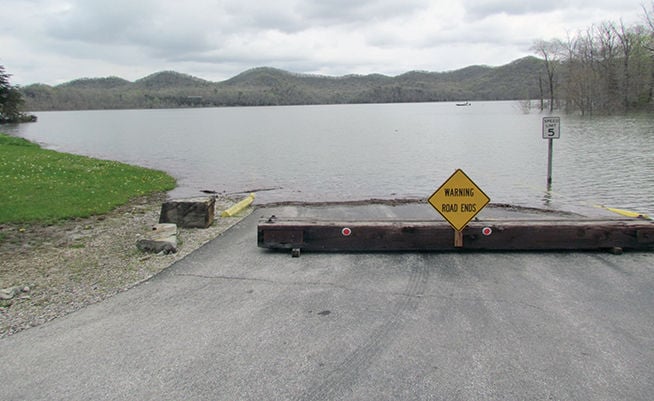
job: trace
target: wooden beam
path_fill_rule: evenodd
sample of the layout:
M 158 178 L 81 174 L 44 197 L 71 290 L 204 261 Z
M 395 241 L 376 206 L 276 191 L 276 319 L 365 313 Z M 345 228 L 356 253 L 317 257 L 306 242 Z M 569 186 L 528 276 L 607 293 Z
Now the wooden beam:
M 259 223 L 258 228 L 258 247 L 274 249 L 299 249 L 313 251 L 443 251 L 466 250 L 592 250 L 618 248 L 641 250 L 654 249 L 654 222 L 641 220 L 517 220 L 472 222 L 462 230 L 463 245 L 458 248 L 453 240 L 453 229 L 444 221 L 331 221 L 278 219 Z

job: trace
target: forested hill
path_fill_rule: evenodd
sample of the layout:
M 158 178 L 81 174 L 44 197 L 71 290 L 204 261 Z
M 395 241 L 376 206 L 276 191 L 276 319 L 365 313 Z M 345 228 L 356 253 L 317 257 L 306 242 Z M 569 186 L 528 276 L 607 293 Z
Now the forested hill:
M 296 74 L 277 69 L 265 67 L 249 70 L 223 82 L 213 82 L 171 71 L 159 72 L 133 82 L 116 77 L 79 79 L 56 86 L 34 84 L 21 88 L 29 111 L 50 110 L 192 107 L 274 105 L 411 102 L 478 100 L 506 100 L 536 98 L 540 96 L 539 85 L 539 74 L 544 76 L 542 60 L 534 57 L 526 57 L 500 67 L 474 66 L 448 72 L 412 71 L 393 77 L 378 74 L 335 77 Z

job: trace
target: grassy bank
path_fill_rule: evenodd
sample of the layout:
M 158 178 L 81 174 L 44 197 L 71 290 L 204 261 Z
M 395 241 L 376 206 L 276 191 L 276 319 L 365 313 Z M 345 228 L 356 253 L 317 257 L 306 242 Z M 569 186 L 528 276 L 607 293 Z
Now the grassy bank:
M 105 213 L 135 197 L 154 192 L 170 190 L 175 186 L 175 179 L 162 172 L 111 161 L 101 160 L 42 149 L 38 145 L 20 138 L 0 134 L 0 223 L 51 222 L 63 219 L 101 214 Z

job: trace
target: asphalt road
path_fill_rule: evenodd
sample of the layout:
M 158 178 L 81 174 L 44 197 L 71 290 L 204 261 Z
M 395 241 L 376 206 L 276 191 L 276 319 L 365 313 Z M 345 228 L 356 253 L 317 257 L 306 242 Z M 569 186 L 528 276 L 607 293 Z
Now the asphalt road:
M 630 252 L 618 256 L 605 253 L 303 253 L 302 257 L 256 248 L 256 225 L 261 217 L 306 213 L 306 208 L 260 209 L 224 234 L 153 279 L 133 289 L 68 316 L 0 340 L 0 397 L 4 400 L 442 400 L 651 400 L 654 393 L 654 252 Z M 382 212 L 392 217 L 395 209 L 387 205 Z

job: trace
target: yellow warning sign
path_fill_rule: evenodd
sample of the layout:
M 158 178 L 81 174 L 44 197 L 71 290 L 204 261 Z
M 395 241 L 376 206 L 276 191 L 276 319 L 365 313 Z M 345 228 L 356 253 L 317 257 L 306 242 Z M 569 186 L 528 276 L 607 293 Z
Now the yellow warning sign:
M 452 226 L 455 230 L 460 231 L 490 202 L 490 198 L 459 168 L 429 197 L 428 201 Z

